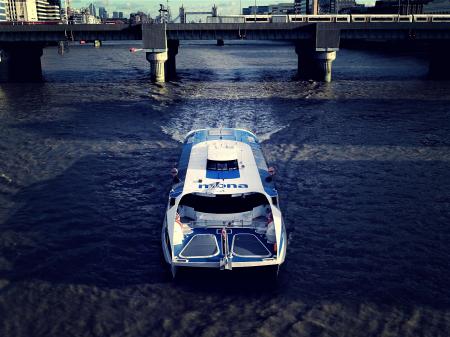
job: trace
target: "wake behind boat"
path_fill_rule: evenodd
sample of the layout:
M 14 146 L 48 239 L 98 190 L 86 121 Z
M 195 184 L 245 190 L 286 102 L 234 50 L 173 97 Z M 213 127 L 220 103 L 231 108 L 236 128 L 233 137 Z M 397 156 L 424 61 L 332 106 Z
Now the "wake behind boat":
M 285 228 L 279 206 L 278 195 L 273 182 L 273 170 L 268 168 L 257 137 L 253 133 L 240 129 L 223 128 L 195 130 L 186 135 L 178 168 L 173 170 L 174 184 L 170 193 L 162 233 L 162 246 L 165 260 L 170 265 L 174 276 L 178 267 L 206 267 L 230 270 L 233 268 L 273 266 L 275 274 L 285 259 L 287 239 Z

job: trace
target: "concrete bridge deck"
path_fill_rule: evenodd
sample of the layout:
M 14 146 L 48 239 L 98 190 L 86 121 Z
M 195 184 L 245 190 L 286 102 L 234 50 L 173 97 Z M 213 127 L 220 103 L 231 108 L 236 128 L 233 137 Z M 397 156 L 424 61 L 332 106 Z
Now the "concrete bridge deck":
M 80 24 L 74 25 L 56 24 L 54 25 L 0 25 L 0 46 L 6 42 L 20 42 L 49 43 L 70 40 L 78 41 L 83 40 L 99 40 L 103 41 L 112 40 L 142 40 L 142 25 L 114 24 Z
M 200 23 L 188 24 L 168 24 L 166 27 L 166 34 L 168 39 L 188 40 L 209 40 L 221 37 L 227 40 L 243 39 L 254 40 L 294 40 L 311 38 L 313 33 L 317 30 L 339 31 L 342 39 L 366 39 L 373 38 L 389 40 L 396 39 L 410 39 L 413 35 L 417 39 L 450 39 L 450 23 L 436 22 L 389 22 L 385 23 L 375 22 L 342 22 L 330 23 L 293 22 L 289 23 L 256 23 L 204 24 Z M 150 25 L 145 25 L 144 29 L 149 29 Z

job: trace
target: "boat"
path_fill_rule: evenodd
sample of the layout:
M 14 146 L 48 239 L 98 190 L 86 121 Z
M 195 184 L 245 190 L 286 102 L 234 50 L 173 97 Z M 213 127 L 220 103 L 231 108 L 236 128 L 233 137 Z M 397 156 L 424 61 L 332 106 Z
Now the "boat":
M 259 269 L 273 270 L 273 274 L 278 275 L 279 267 L 285 261 L 287 241 L 286 231 L 279 205 L 279 198 L 274 183 L 274 168 L 268 167 L 259 141 L 255 134 L 244 129 L 228 128 L 213 128 L 190 131 L 185 138 L 178 167 L 172 169 L 173 183 L 169 196 L 162 231 L 162 248 L 165 260 L 169 265 L 174 278 L 179 267 L 202 267 L 229 270 L 237 268 L 263 267 Z

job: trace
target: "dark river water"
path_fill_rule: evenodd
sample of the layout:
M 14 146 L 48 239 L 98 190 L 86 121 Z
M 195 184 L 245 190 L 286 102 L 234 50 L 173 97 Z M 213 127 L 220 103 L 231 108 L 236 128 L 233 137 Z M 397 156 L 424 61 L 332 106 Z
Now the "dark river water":
M 392 53 L 340 50 L 333 67 L 334 82 L 327 84 L 294 80 L 297 62 L 293 46 L 282 44 L 227 45 L 221 48 L 210 44 L 181 45 L 177 58 L 180 80 L 157 86 L 149 83 L 148 64 L 143 53 L 129 54 L 129 45 L 77 46 L 61 57 L 54 48 L 45 49 L 42 59 L 45 83 L 0 85 L 0 337 L 69 336 L 411 336 L 448 337 L 450 331 L 450 81 L 437 82 L 426 79 L 427 63 L 422 57 Z M 170 184 L 170 168 L 179 160 L 182 136 L 195 127 L 245 127 L 259 134 L 268 162 L 277 167 L 277 184 L 289 238 L 287 257 L 276 287 L 268 286 L 260 273 L 194 271 L 174 283 L 161 262 L 160 231 Z

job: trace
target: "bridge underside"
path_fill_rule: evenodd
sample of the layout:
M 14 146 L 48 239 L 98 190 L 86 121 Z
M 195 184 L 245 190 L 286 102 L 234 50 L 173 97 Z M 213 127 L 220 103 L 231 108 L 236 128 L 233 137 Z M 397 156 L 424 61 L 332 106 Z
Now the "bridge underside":
M 416 46 L 428 50 L 430 62 L 430 76 L 434 78 L 450 78 L 450 64 L 448 57 L 450 50 L 450 27 L 448 23 L 436 22 L 419 23 L 415 22 L 376 23 L 371 22 L 359 23 L 300 23 L 195 24 L 148 24 L 132 26 L 128 25 L 68 25 L 0 26 L 0 81 L 36 81 L 42 78 L 41 64 L 40 60 L 43 48 L 48 45 L 54 45 L 61 41 L 73 41 L 142 40 L 147 59 L 150 63 L 152 81 L 160 82 L 176 78 L 176 58 L 180 40 L 216 40 L 218 45 L 222 45 L 227 40 L 267 40 L 290 41 L 294 45 L 298 58 L 298 73 L 300 78 L 330 82 L 332 73 L 332 65 L 342 42 L 363 43 L 384 42 L 388 41 L 415 48 Z
M 120 25 L 62 25 L 0 25 L 0 82 L 21 82 L 38 81 L 42 80 L 41 57 L 43 52 L 43 48 L 50 45 L 56 45 L 61 41 L 93 41 L 98 40 L 102 41 L 111 40 L 142 40 L 142 30 L 141 26 Z
M 414 48 L 419 47 L 423 50 L 428 50 L 430 57 L 430 77 L 437 78 L 450 78 L 450 62 L 446 61 L 450 46 L 450 26 L 446 23 L 369 23 L 284 23 L 210 24 L 173 24 L 157 28 L 153 25 L 143 25 L 143 45 L 147 52 L 147 59 L 152 58 L 151 54 L 156 54 L 167 51 L 172 56 L 169 67 L 158 67 L 155 62 L 151 63 L 152 78 L 156 81 L 163 81 L 167 78 L 175 78 L 175 56 L 178 52 L 179 40 L 217 40 L 217 45 L 223 45 L 225 40 L 275 40 L 292 42 L 298 57 L 298 78 L 330 82 L 332 73 L 332 64 L 340 47 L 341 41 L 363 42 L 384 42 L 388 41 L 402 43 Z M 156 75 L 157 69 L 162 70 L 172 69 L 166 74 L 160 72 Z
M 0 51 L 0 82 L 33 82 L 42 80 L 41 57 L 43 53 L 43 44 L 8 43 L 10 44 L 2 44 Z

